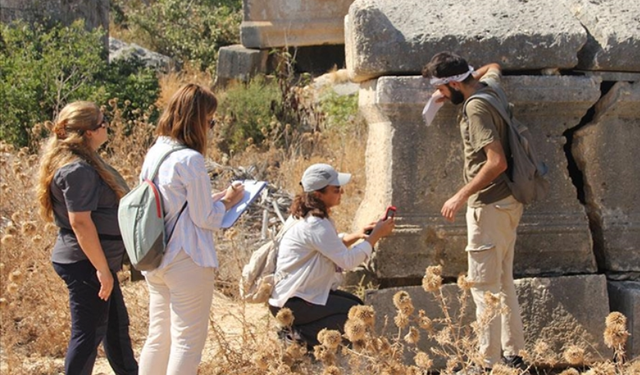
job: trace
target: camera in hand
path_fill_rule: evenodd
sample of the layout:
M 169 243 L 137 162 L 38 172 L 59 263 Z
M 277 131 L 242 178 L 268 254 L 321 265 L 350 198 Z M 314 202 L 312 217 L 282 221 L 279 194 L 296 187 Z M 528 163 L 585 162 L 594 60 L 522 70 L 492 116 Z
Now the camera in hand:
M 387 220 L 388 218 L 395 217 L 396 211 L 396 207 L 394 206 L 388 206 L 385 213 L 384 220 Z M 372 229 L 369 229 L 365 231 L 366 236 L 367 235 L 369 235 L 372 233 Z

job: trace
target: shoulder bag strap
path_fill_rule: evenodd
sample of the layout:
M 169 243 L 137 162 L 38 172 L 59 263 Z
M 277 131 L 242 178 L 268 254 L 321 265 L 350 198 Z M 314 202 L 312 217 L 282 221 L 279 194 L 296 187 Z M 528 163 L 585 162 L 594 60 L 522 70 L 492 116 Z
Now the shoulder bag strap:
M 151 175 L 147 178 L 152 181 L 157 176 L 159 169 L 161 165 L 168 156 L 172 153 L 179 150 L 187 148 L 187 147 L 183 145 L 179 145 L 171 148 L 161 155 L 161 156 L 154 166 Z M 186 208 L 187 204 L 186 200 L 182 207 L 176 219 L 176 221 L 166 240 L 168 244 L 174 232 L 177 225 L 179 219 L 181 215 Z

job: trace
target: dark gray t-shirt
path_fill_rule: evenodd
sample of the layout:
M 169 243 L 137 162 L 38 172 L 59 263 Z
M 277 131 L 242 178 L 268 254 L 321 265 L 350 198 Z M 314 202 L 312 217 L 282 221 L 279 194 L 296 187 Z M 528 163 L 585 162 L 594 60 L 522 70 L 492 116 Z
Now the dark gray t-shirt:
M 57 238 L 52 254 L 51 261 L 58 263 L 67 264 L 87 259 L 71 229 L 68 212 L 80 212 L 91 211 L 91 216 L 99 235 L 120 236 L 117 213 L 119 201 L 115 193 L 101 178 L 95 169 L 83 161 L 77 161 L 61 167 L 55 174 L 51 184 L 51 191 L 54 217 L 56 225 L 62 229 Z M 125 249 L 122 240 L 101 238 L 100 242 L 110 268 L 114 272 L 120 270 Z

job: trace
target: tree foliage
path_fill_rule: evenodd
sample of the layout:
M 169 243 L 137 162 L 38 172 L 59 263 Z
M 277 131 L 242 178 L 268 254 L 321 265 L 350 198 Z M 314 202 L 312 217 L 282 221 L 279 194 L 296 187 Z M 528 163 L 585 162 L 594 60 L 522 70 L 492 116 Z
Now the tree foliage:
M 155 72 L 136 60 L 119 60 L 109 64 L 102 40 L 103 30 L 86 31 L 81 20 L 68 26 L 56 25 L 49 27 L 42 24 L 30 24 L 19 21 L 9 24 L 1 24 L 0 33 L 0 139 L 21 147 L 29 144 L 30 129 L 36 123 L 53 119 L 61 108 L 69 102 L 77 100 L 90 100 L 104 106 L 111 97 L 131 101 L 130 110 L 145 109 L 156 102 L 159 92 L 159 85 Z

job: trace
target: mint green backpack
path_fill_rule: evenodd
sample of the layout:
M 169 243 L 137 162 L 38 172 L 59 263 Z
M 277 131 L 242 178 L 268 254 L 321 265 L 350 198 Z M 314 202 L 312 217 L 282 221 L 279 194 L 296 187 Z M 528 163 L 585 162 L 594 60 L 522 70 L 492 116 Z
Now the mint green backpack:
M 149 271 L 158 267 L 162 260 L 166 246 L 172 235 L 176 225 L 166 237 L 165 232 L 165 223 L 162 197 L 159 190 L 153 181 L 157 174 L 161 164 L 172 152 L 186 148 L 181 146 L 173 148 L 162 155 L 154 167 L 150 176 L 141 180 L 139 184 L 120 200 L 118 211 L 118 222 L 125 247 L 130 260 L 134 268 L 140 271 Z M 186 207 L 186 201 L 181 209 L 176 222 Z

